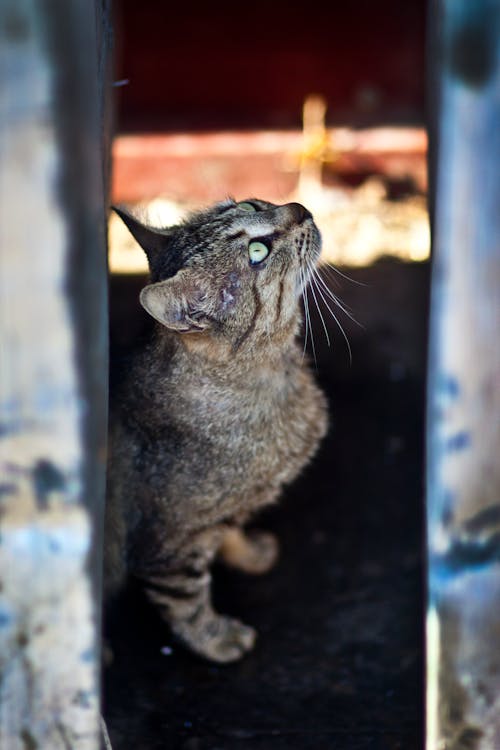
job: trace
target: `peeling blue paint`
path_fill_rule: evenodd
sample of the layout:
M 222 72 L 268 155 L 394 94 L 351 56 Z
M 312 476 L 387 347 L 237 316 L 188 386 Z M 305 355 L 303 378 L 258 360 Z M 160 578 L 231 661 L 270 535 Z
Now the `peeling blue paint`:
M 35 492 L 38 504 L 41 509 L 45 509 L 47 506 L 49 493 L 57 491 L 64 491 L 66 486 L 66 480 L 64 475 L 56 465 L 52 461 L 45 459 L 41 459 L 36 464 L 33 470 L 32 475 Z
M 457 497 L 455 492 L 449 488 L 444 487 L 439 483 L 435 482 L 430 484 L 427 490 L 427 520 L 429 532 L 432 535 L 434 531 L 442 527 L 446 528 L 453 522 L 457 505 Z
M 69 560 L 81 558 L 88 553 L 89 539 L 86 526 L 82 524 L 82 527 L 69 529 L 62 527 L 58 529 L 51 529 L 49 533 L 45 530 L 34 527 L 17 528 L 5 535 L 5 542 L 9 547 L 13 555 L 24 556 L 38 560 L 41 565 L 45 555 L 52 555 L 56 552 Z
M 454 515 L 453 500 L 449 501 L 445 499 L 443 504 L 443 508 L 441 514 L 441 521 L 442 525 L 446 528 L 452 524 L 454 519 Z
M 15 619 L 14 613 L 10 609 L 3 605 L 0 605 L 0 628 L 4 628 L 9 626 Z
M 12 418 L 17 418 L 20 413 L 22 413 L 22 403 L 20 398 L 15 396 L 10 396 L 0 401 L 0 411 L 8 420 Z
M 57 554 L 61 553 L 61 547 L 60 543 L 56 540 L 52 538 L 50 538 L 48 543 L 49 549 L 52 553 Z
M 471 437 L 469 432 L 463 430 L 445 439 L 444 443 L 444 447 L 446 451 L 451 452 L 458 452 L 466 449 L 470 447 L 471 443 Z
M 495 74 L 497 61 L 496 57 L 498 33 L 500 22 L 500 9 L 496 0 L 483 0 L 472 2 L 468 0 L 456 0 L 453 4 L 453 12 L 449 14 L 449 29 L 446 47 L 445 62 L 452 76 L 456 78 L 462 85 L 473 88 L 480 88 L 486 85 Z
M 500 564 L 500 533 L 494 533 L 488 539 L 474 540 L 466 540 L 456 539 L 452 542 L 448 551 L 442 555 L 431 555 L 430 561 L 431 580 L 443 582 L 471 572 L 476 572 L 487 567 Z
M 460 395 L 461 391 L 458 379 L 454 375 L 443 373 L 439 373 L 437 380 L 437 390 L 440 395 L 446 397 L 451 401 L 456 400 Z
M 74 699 L 73 702 L 78 705 L 82 708 L 93 708 L 94 704 L 92 699 L 93 691 L 89 690 L 79 690 Z

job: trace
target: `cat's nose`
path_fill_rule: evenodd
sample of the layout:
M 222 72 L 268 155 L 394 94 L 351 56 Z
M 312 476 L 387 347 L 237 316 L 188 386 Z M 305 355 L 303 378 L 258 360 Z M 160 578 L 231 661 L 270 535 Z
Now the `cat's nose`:
M 303 223 L 307 219 L 313 219 L 312 214 L 302 205 L 298 203 L 289 203 L 287 207 L 292 213 L 295 221 L 299 224 Z

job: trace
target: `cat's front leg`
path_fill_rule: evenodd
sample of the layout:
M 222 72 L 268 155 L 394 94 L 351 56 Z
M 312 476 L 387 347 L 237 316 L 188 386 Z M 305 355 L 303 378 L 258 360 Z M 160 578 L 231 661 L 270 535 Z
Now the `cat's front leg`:
M 275 536 L 271 533 L 258 530 L 254 530 L 247 532 L 238 527 L 231 527 L 225 533 L 219 551 L 219 555 L 226 564 L 249 574 L 262 574 L 268 572 L 277 561 L 279 553 L 279 543 Z
M 194 652 L 207 659 L 222 663 L 232 662 L 239 659 L 255 645 L 256 633 L 254 629 L 233 618 L 221 615 L 214 611 L 211 601 L 211 580 L 210 567 L 227 527 L 218 526 L 203 532 L 191 538 L 182 549 L 175 554 L 166 556 L 164 561 L 157 561 L 153 567 L 148 566 L 148 572 L 140 575 L 148 598 L 156 605 L 176 636 Z

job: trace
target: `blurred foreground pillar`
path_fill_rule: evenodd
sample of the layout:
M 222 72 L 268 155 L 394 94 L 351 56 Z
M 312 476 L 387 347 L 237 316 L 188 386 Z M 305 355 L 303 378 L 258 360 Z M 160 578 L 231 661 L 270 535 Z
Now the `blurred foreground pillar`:
M 430 362 L 428 388 L 427 501 L 429 569 L 429 590 L 427 632 L 427 750 L 498 750 L 500 746 L 500 0 L 436 0 L 430 4 L 430 26 L 434 42 L 431 79 L 435 101 L 433 160 L 433 261 Z
M 106 66 L 108 37 L 107 0 L 4 0 L 0 5 L 0 747 L 4 750 L 95 750 L 100 747 L 99 702 L 99 661 L 101 538 L 104 487 L 107 371 L 106 270 Z

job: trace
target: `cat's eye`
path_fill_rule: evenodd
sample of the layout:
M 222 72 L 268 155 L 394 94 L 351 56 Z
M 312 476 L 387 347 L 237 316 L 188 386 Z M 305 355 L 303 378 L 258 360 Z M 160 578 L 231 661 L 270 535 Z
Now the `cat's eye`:
M 270 251 L 268 247 L 264 242 L 260 241 L 254 241 L 249 244 L 248 248 L 248 252 L 251 265 L 256 265 L 260 263 L 266 259 Z
M 237 204 L 237 207 L 243 210 L 251 212 L 256 212 L 257 210 L 255 206 L 252 203 L 248 202 L 242 202 Z

